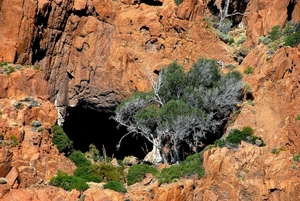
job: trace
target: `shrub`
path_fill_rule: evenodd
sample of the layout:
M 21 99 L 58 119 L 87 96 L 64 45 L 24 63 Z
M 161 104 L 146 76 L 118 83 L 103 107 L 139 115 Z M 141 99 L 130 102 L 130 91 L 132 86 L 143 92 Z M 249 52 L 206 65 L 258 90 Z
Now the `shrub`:
M 250 66 L 246 67 L 244 70 L 244 74 L 250 75 L 248 74 L 253 74 L 254 70 L 255 69 Z
M 74 162 L 77 167 L 87 167 L 91 166 L 91 162 L 87 159 L 81 151 L 76 151 L 76 150 L 72 152 L 68 157 L 72 162 Z
M 243 44 L 246 39 L 246 34 L 245 36 L 244 34 L 240 36 L 237 40 L 237 45 Z
M 297 32 L 293 34 L 294 35 L 288 36 L 286 37 L 284 41 L 284 46 L 297 47 L 300 42 L 300 32 Z
M 272 28 L 270 32 L 268 32 L 269 38 L 273 41 L 277 40 L 281 37 L 281 33 L 279 25 L 277 25 L 273 27 Z
M 243 127 L 242 131 L 235 129 L 231 130 L 227 137 L 224 139 L 222 139 L 216 140 L 214 144 L 219 147 L 223 147 L 226 146 L 230 147 L 237 148 L 239 144 L 243 141 L 259 146 L 263 146 L 265 145 L 261 137 L 254 136 L 254 131 L 251 127 L 245 126 L 247 127 Z
M 127 178 L 127 184 L 130 185 L 134 184 L 134 183 L 142 181 L 145 176 L 146 173 L 150 173 L 155 176 L 156 175 L 158 174 L 158 170 L 157 170 L 153 167 L 150 166 L 146 164 L 136 164 L 132 166 L 131 166 L 128 171 Z
M 81 178 L 75 176 L 71 176 L 66 173 L 62 171 L 58 171 L 58 172 L 57 176 L 52 177 L 49 184 L 52 185 L 63 188 L 64 189 L 68 191 L 71 191 L 72 189 L 76 189 L 80 191 L 84 191 L 84 190 L 88 189 L 88 185 L 87 185 L 85 180 Z
M 174 0 L 174 4 L 175 2 L 176 6 L 180 6 L 178 5 L 182 4 L 183 0 Z
M 11 143 L 13 147 L 17 146 L 19 143 L 16 136 L 15 135 L 11 135 L 10 137 Z
M 40 132 L 44 132 L 45 128 L 42 126 L 41 126 L 37 128 L 37 131 Z
M 88 156 L 87 157 L 94 160 L 95 161 L 96 161 L 100 160 L 101 156 L 100 158 L 100 153 L 96 146 L 94 144 L 90 144 L 89 147 L 89 151 L 84 154 Z
M 293 156 L 293 160 L 297 162 L 300 162 L 300 154 L 297 154 Z
M 300 120 L 300 116 L 298 116 L 294 119 L 296 120 Z
M 167 168 L 164 168 L 161 172 L 159 176 L 159 185 L 163 184 L 164 183 L 169 183 L 174 182 L 181 177 L 181 167 L 178 165 L 173 165 Z
M 104 189 L 110 189 L 118 192 L 125 193 L 127 192 L 127 189 L 123 187 L 121 183 L 114 181 L 109 181 L 109 182 L 104 185 L 103 184 Z
M 125 182 L 125 178 L 124 167 L 116 167 L 111 164 L 103 163 L 103 162 L 99 164 L 92 164 L 90 168 L 90 172 L 94 175 L 102 179 L 103 180 L 112 181 Z
M 52 127 L 53 138 L 52 141 L 57 147 L 57 148 L 60 152 L 64 152 L 67 156 L 68 155 L 73 152 L 73 141 L 71 141 L 67 135 L 60 126 L 56 125 Z
M 159 181 L 159 184 L 168 183 L 174 182 L 175 181 L 181 177 L 190 177 L 197 174 L 199 178 L 203 177 L 204 173 L 203 162 L 203 153 L 208 149 L 204 149 L 204 150 L 200 152 L 193 155 L 188 156 L 185 161 L 184 161 L 178 165 L 173 165 L 167 168 L 164 168 L 161 172 L 158 177 Z
M 77 168 L 74 172 L 74 176 L 79 177 L 86 180 L 88 182 L 102 182 L 102 179 L 93 174 L 90 170 L 90 167 L 86 166 L 80 166 L 82 167 L 77 167 Z
M 229 35 L 224 33 L 217 29 L 215 29 L 216 34 L 217 34 L 222 41 L 229 44 L 230 46 L 233 42 L 234 44 L 234 40 L 233 37 Z

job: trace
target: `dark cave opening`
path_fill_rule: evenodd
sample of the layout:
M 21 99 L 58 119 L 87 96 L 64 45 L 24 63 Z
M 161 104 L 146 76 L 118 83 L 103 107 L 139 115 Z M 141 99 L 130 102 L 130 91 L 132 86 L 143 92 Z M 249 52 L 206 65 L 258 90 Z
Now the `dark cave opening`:
M 291 2 L 290 0 L 288 7 L 287 8 L 287 12 L 288 18 L 287 16 L 287 21 L 291 21 L 292 20 L 292 16 L 294 9 L 294 8 L 296 4 L 296 2 L 292 0 Z
M 118 126 L 116 122 L 113 119 L 109 118 L 115 114 L 112 112 L 101 112 L 82 106 L 75 107 L 68 107 L 67 112 L 63 128 L 66 133 L 73 142 L 74 149 L 82 151 L 83 153 L 89 150 L 89 145 L 94 144 L 100 152 L 101 156 L 103 156 L 103 147 L 105 148 L 106 156 L 109 157 L 113 157 L 121 160 L 126 156 L 132 155 L 142 160 L 145 157 L 147 149 L 151 151 L 152 147 L 151 143 L 141 137 L 133 137 L 129 135 L 125 137 L 122 141 L 121 147 L 117 152 L 116 146 L 120 139 L 127 133 L 127 129 L 125 127 L 117 128 Z

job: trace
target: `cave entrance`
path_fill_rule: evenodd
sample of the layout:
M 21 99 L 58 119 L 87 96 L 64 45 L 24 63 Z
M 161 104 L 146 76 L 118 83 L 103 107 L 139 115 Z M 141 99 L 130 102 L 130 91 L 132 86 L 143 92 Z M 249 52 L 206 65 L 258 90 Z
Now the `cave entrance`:
M 117 123 L 113 119 L 109 118 L 115 114 L 112 112 L 101 112 L 88 108 L 83 105 L 75 107 L 68 107 L 67 112 L 63 128 L 65 132 L 73 142 L 74 149 L 82 151 L 84 153 L 88 151 L 90 144 L 94 144 L 97 148 L 103 157 L 103 147 L 105 148 L 106 156 L 109 157 L 113 157 L 121 160 L 126 156 L 132 155 L 140 159 L 144 158 L 148 149 L 151 152 L 152 146 L 147 140 L 140 137 L 136 138 L 129 135 L 125 137 L 122 141 L 121 147 L 117 152 L 116 146 L 119 141 L 127 132 L 126 127 L 117 128 Z

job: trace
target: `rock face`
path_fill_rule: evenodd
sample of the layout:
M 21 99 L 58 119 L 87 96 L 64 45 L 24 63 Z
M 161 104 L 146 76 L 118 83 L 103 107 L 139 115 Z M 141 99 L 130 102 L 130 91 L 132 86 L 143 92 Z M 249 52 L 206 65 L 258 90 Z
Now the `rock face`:
M 60 1 L 39 1 L 37 5 L 32 1 L 15 1 L 12 7 L 11 1 L 5 0 L 1 2 L 1 11 L 0 20 L 8 29 L 0 29 L 1 42 L 0 53 L 3 61 L 14 61 L 18 63 L 35 63 L 41 66 L 48 82 L 51 98 L 59 112 L 59 122 L 63 122 L 66 106 L 76 106 L 80 101 L 97 110 L 106 110 L 116 106 L 120 100 L 137 90 L 141 91 L 150 89 L 149 75 L 155 76 L 154 71 L 158 71 L 163 67 L 175 60 L 189 67 L 196 60 L 201 57 L 207 57 L 219 59 L 225 62 L 232 62 L 233 60 L 227 52 L 226 48 L 211 29 L 206 27 L 206 23 L 203 14 L 205 6 L 202 1 L 188 0 L 178 7 L 174 7 L 174 2 L 170 0 L 138 3 L 129 1 L 70 1 L 66 0 Z M 10 15 L 13 9 L 15 13 L 13 20 Z M 210 44 L 214 44 L 216 48 L 211 48 Z M 14 26 L 9 22 L 15 21 Z
M 29 69 L 23 69 L 20 71 L 11 73 L 9 76 L 2 74 L 0 79 L 7 85 L 2 85 L 0 104 L 1 111 L 0 120 L 0 131 L 2 136 L 0 140 L 0 177 L 5 177 L 8 183 L 0 185 L 0 198 L 11 189 L 19 188 L 25 188 L 37 183 L 42 184 L 49 181 L 51 177 L 55 175 L 59 169 L 72 173 L 75 167 L 73 163 L 63 155 L 59 154 L 58 150 L 51 144 L 51 136 L 50 134 L 51 126 L 54 125 L 57 119 L 57 113 L 53 104 L 49 100 L 49 96 L 47 93 L 47 83 L 42 72 Z M 40 127 L 36 127 L 35 122 L 39 122 Z

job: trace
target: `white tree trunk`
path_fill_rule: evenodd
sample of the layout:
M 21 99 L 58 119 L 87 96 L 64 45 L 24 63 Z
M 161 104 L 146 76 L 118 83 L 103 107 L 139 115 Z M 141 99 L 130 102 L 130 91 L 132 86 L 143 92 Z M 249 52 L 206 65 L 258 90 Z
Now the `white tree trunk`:
M 165 162 L 163 163 L 167 162 L 163 160 L 163 157 L 160 149 L 158 148 L 162 146 L 161 145 L 160 140 L 156 139 L 154 139 L 153 142 L 153 147 L 152 151 L 148 153 L 145 157 L 143 161 L 148 162 L 152 164 L 153 164 L 157 165 L 162 163 Z

